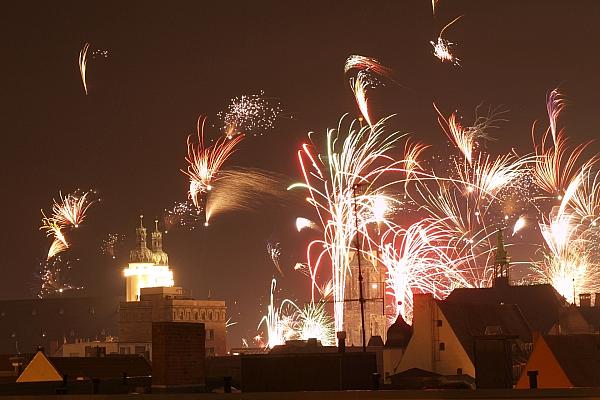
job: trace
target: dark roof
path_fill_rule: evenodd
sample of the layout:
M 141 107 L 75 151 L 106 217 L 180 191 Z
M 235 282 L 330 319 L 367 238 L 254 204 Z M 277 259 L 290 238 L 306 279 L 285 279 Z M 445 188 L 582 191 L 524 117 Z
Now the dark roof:
M 76 338 L 95 339 L 102 339 L 106 336 L 113 335 L 118 335 L 118 312 L 119 304 L 122 298 L 117 296 L 108 297 L 63 297 L 40 299 L 8 300 L 0 300 L 0 352 L 4 353 L 17 352 L 28 352 L 35 351 L 38 345 L 43 345 L 50 354 L 52 341 L 58 341 L 59 347 L 65 339 L 69 342 L 74 342 Z
M 413 368 L 409 369 L 393 375 L 394 377 L 403 378 L 427 377 L 442 377 L 442 375 L 429 371 L 418 368 Z
M 103 357 L 50 357 L 49 360 L 61 375 L 68 375 L 69 379 L 75 380 L 79 377 L 90 379 L 111 379 L 122 378 L 124 373 L 129 377 L 143 377 L 152 375 L 151 365 L 144 357 L 135 355 L 114 355 Z
M 586 321 L 590 326 L 593 330 L 600 331 L 600 306 L 595 306 L 593 307 L 578 307 L 581 314 Z
M 374 346 L 379 347 L 383 347 L 384 345 L 382 338 L 378 335 L 373 335 L 375 336 L 371 336 L 367 344 L 368 347 Z
M 522 342 L 532 343 L 532 336 L 530 328 L 517 306 L 513 305 L 456 303 L 445 301 L 437 301 L 437 303 L 452 329 L 470 358 L 474 363 L 474 353 L 473 348 L 475 336 L 485 336 L 490 333 L 490 329 L 495 333 L 504 336 L 517 336 Z
M 402 317 L 400 314 L 399 314 L 396 320 L 388 329 L 387 334 L 386 347 L 399 347 L 406 348 L 411 337 L 412 337 L 413 329 Z
M 579 387 L 600 387 L 600 336 L 595 334 L 581 335 L 552 335 L 543 337 L 563 370 L 573 385 Z
M 451 302 L 467 303 L 490 304 L 516 304 L 533 330 L 545 333 L 549 332 L 552 327 L 559 322 L 559 313 L 560 307 L 566 304 L 565 300 L 550 284 L 540 284 L 538 285 L 526 285 L 521 286 L 499 285 L 489 288 L 462 288 L 456 289 L 447 297 L 446 301 Z

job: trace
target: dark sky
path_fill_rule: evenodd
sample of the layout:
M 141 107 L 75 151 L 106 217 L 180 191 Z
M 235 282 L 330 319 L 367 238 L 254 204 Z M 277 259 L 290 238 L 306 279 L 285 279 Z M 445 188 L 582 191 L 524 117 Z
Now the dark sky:
M 395 112 L 394 127 L 428 143 L 445 140 L 435 120 L 432 100 L 447 112 L 457 109 L 469 117 L 478 103 L 505 106 L 508 122 L 494 133 L 502 140 L 493 143 L 501 152 L 513 147 L 530 151 L 530 123 L 545 116 L 545 94 L 558 85 L 569 100 L 562 120 L 575 140 L 594 139 L 600 127 L 597 110 L 600 87 L 598 40 L 600 36 L 600 1 L 475 1 L 439 0 L 437 16 L 433 17 L 429 0 L 392 0 L 388 1 L 339 1 L 165 2 L 162 7 L 156 2 L 14 2 L 2 6 L 2 145 L 1 170 L 3 218 L 0 298 L 30 297 L 35 272 L 51 241 L 38 230 L 41 208 L 48 208 L 60 190 L 97 189 L 103 201 L 92 208 L 85 224 L 77 234 L 73 251 L 81 260 L 77 268 L 90 293 L 122 292 L 120 273 L 124 260 L 117 263 L 97 255 L 102 237 L 110 231 L 128 235 L 124 250 L 129 250 L 139 212 L 146 214 L 147 224 L 166 207 L 185 198 L 187 181 L 178 169 L 184 168 L 185 140 L 200 113 L 212 118 L 235 96 L 262 91 L 279 99 L 292 119 L 282 119 L 265 136 L 246 140 L 227 165 L 265 168 L 298 180 L 296 152 L 310 130 L 321 132 L 335 125 L 343 113 L 358 114 L 342 67 L 349 54 L 372 56 L 393 69 L 398 86 L 390 86 L 371 95 L 372 111 L 379 117 Z M 264 249 L 268 239 L 282 242 L 287 275 L 278 282 L 287 297 L 303 300 L 309 295 L 307 281 L 290 270 L 295 261 L 302 261 L 309 234 L 294 234 L 294 217 L 314 215 L 308 207 L 289 204 L 285 207 L 264 207 L 257 212 L 222 215 L 208 230 L 170 232 L 164 239 L 178 283 L 202 298 L 210 290 L 213 297 L 227 300 L 232 315 L 240 324 L 232 329 L 231 345 L 239 345 L 239 336 L 249 336 L 258 322 L 275 270 Z M 432 56 L 430 43 L 446 23 L 462 13 L 464 17 L 445 33 L 457 46 L 455 52 L 462 61 L 461 69 L 441 63 Z M 89 97 L 83 94 L 77 62 L 78 52 L 86 41 L 95 49 L 109 50 L 109 58 L 89 61 Z

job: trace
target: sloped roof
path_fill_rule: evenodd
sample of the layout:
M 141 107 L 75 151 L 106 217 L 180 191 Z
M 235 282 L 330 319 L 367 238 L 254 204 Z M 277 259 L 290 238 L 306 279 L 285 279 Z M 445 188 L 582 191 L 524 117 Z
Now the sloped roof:
M 144 357 L 135 355 L 112 355 L 103 357 L 52 357 L 48 359 L 56 369 L 62 376 L 67 375 L 71 379 L 75 380 L 79 377 L 90 379 L 96 378 L 101 379 L 114 379 L 123 377 L 124 372 L 129 377 L 135 377 L 150 376 L 152 373 L 151 365 Z
M 595 334 L 582 334 L 578 335 L 549 335 L 543 337 L 552 352 L 563 370 L 573 385 L 579 387 L 600 387 L 600 336 Z
M 474 363 L 474 336 L 486 336 L 486 328 L 491 327 L 500 327 L 500 334 L 504 336 L 517 336 L 524 342 L 532 343 L 532 338 L 531 329 L 519 309 L 516 305 L 508 304 L 503 305 L 497 304 L 481 304 L 459 303 L 444 301 L 437 301 L 438 305 L 469 357 Z
M 600 331 L 600 306 L 595 306 L 593 307 L 578 307 L 581 314 L 590 326 L 592 328 Z
M 538 285 L 526 285 L 520 286 L 500 285 L 489 288 L 462 288 L 456 289 L 447 297 L 446 301 L 451 302 L 486 304 L 514 304 L 518 306 L 526 320 L 533 330 L 539 331 L 546 334 L 553 326 L 559 322 L 559 309 L 566 303 L 564 298 L 549 284 L 540 284 Z

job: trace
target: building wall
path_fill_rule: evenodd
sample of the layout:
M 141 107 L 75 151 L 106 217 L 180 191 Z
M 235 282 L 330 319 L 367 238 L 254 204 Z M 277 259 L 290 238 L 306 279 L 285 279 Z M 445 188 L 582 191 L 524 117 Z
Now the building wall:
M 413 310 L 413 334 L 396 372 L 401 372 L 413 368 L 417 368 L 445 375 L 456 375 L 458 368 L 462 369 L 462 373 L 475 377 L 475 370 L 474 366 L 445 317 L 430 294 L 415 294 Z M 443 343 L 443 350 L 440 348 Z
M 206 331 L 206 356 L 227 355 L 226 340 L 226 307 L 224 301 L 165 298 L 158 295 L 152 295 L 148 296 L 142 295 L 142 301 L 121 303 L 119 330 L 119 340 L 123 342 L 150 342 L 152 338 L 152 322 L 179 322 L 204 323 Z
M 400 366 L 400 362 L 406 349 L 399 347 L 392 347 L 388 348 L 383 348 L 383 359 L 384 383 L 391 383 L 389 376 L 399 372 L 398 367 Z
M 516 389 L 525 389 L 529 388 L 529 378 L 527 374 L 528 371 L 538 371 L 537 383 L 539 389 L 548 388 L 571 388 L 573 386 L 555 358 L 542 336 L 539 336 L 534 345 L 532 353 L 516 385 Z

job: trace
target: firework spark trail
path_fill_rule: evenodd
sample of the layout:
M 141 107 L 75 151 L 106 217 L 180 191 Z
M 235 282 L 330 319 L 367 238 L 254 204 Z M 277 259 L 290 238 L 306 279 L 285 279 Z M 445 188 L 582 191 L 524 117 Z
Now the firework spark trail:
M 281 246 L 279 242 L 274 242 L 268 241 L 266 246 L 267 252 L 268 253 L 270 258 L 281 276 L 284 276 L 280 263 L 281 250 Z
M 359 109 L 365 120 L 369 126 L 373 125 L 369 116 L 368 101 L 366 94 L 367 87 L 371 85 L 371 81 L 368 75 L 363 72 L 364 71 L 359 71 L 356 77 L 350 80 L 350 84 L 353 91 Z
M 201 208 L 200 196 L 211 190 L 214 182 L 219 178 L 218 175 L 222 166 L 235 150 L 236 147 L 243 138 L 243 134 L 230 139 L 224 137 L 218 138 L 213 145 L 206 147 L 204 140 L 204 127 L 206 118 L 199 117 L 197 127 L 198 145 L 193 143 L 190 135 L 187 140 L 188 155 L 185 159 L 188 164 L 187 170 L 180 170 L 189 177 L 190 182 L 188 194 L 193 203 L 197 208 Z
M 65 241 L 58 238 L 55 238 L 52 243 L 48 251 L 47 257 L 47 261 L 54 257 L 58 254 L 68 249 L 69 247 L 68 243 Z
M 373 204 L 373 196 L 378 195 L 378 179 L 397 164 L 386 154 L 402 136 L 397 132 L 388 135 L 383 127 L 387 119 L 383 119 L 371 127 L 356 127 L 356 121 L 351 123 L 347 134 L 342 135 L 342 117 L 337 129 L 328 129 L 326 143 L 326 156 L 316 158 L 308 145 L 304 144 L 298 155 L 304 182 L 292 185 L 289 189 L 299 187 L 308 190 L 309 194 L 307 200 L 316 210 L 324 230 L 324 239 L 311 242 L 307 248 L 307 257 L 311 273 L 313 301 L 321 262 L 326 254 L 331 262 L 331 277 L 333 281 L 335 331 L 343 330 L 344 297 L 346 277 L 349 267 L 349 252 L 353 247 L 352 242 L 357 232 L 354 218 L 355 206 L 361 219 L 358 225 L 360 231 L 366 231 L 364 213 L 368 210 L 372 220 L 373 214 L 369 207 Z M 317 247 L 322 247 L 315 259 L 311 256 L 311 251 Z M 360 195 L 355 195 L 357 185 L 364 185 Z M 363 236 L 368 237 L 367 231 Z
M 455 113 L 451 114 L 447 121 L 444 118 L 434 103 L 434 106 L 439 115 L 438 118 L 438 122 L 448 137 L 463 154 L 466 160 L 470 163 L 472 163 L 473 153 L 473 149 L 475 142 L 475 138 L 472 131 L 466 129 L 455 119 L 457 118 Z
M 53 237 L 53 242 L 50 247 L 48 253 L 47 258 L 48 260 L 56 255 L 61 252 L 69 248 L 69 244 L 66 239 L 62 231 L 63 226 L 59 224 L 57 220 L 53 217 L 46 217 L 42 209 L 42 225 L 39 230 L 45 230 L 48 237 Z
M 265 131 L 269 130 L 274 128 L 276 119 L 283 114 L 283 109 L 281 105 L 276 99 L 265 97 L 265 93 L 262 91 L 258 94 L 244 95 L 231 99 L 231 102 L 226 111 L 219 112 L 218 115 L 221 119 L 223 123 L 223 132 L 229 138 L 242 134 L 263 135 Z
M 456 287 L 470 286 L 460 268 L 462 260 L 453 258 L 452 253 L 454 249 L 447 244 L 451 241 L 451 234 L 436 219 L 423 219 L 405 229 L 398 227 L 389 230 L 382 236 L 381 243 L 382 262 L 386 267 L 386 284 L 389 294 L 393 295 L 395 313 L 391 319 L 393 322 L 400 314 L 406 322 L 412 322 L 412 310 L 413 294 L 418 293 L 430 293 L 439 299 L 443 299 Z
M 345 65 L 344 72 L 345 74 L 354 69 L 360 70 L 364 70 L 372 72 L 383 77 L 390 78 L 393 71 L 389 68 L 382 65 L 380 63 L 377 59 L 372 58 L 358 55 L 352 55 L 347 58 Z
M 535 138 L 535 124 L 532 129 L 532 137 L 534 145 L 534 149 L 537 160 L 532 169 L 532 175 L 534 183 L 541 189 L 547 193 L 561 197 L 571 181 L 575 178 L 580 168 L 591 168 L 597 161 L 596 156 L 582 162 L 582 155 L 585 149 L 589 146 L 590 142 L 582 143 L 573 147 L 569 145 L 563 131 L 558 132 L 556 138 L 551 146 L 547 146 L 548 132 L 541 136 L 540 144 L 537 144 Z
M 415 172 L 418 171 L 422 171 L 423 169 L 419 161 L 421 159 L 422 153 L 431 146 L 416 142 L 408 140 L 405 145 L 403 162 L 405 171 L 406 183 L 407 185 L 413 177 L 416 177 Z
M 298 311 L 298 336 L 300 340 L 317 339 L 324 346 L 335 346 L 335 338 L 334 325 L 333 321 L 329 316 L 325 308 L 325 303 L 321 302 L 315 303 L 310 302 Z
M 82 49 L 79 54 L 79 65 L 81 78 L 84 89 L 86 95 L 88 94 L 87 81 L 86 72 L 87 74 L 87 54 L 90 47 L 90 43 L 85 43 L 84 47 Z
M 570 200 L 573 211 L 583 223 L 585 221 L 590 221 L 592 226 L 596 226 L 598 219 L 600 216 L 600 170 L 594 174 L 591 173 L 588 168 L 582 168 L 581 182 L 574 193 Z
M 526 225 L 526 220 L 525 216 L 520 216 L 514 225 L 512 235 L 513 236 L 518 232 L 523 229 Z
M 82 289 L 82 287 L 75 286 L 68 283 L 68 276 L 72 268 L 70 260 L 63 260 L 59 255 L 41 264 L 40 272 L 41 284 L 37 293 L 37 298 L 43 298 L 63 293 L 68 290 Z
M 60 201 L 54 200 L 54 203 L 52 207 L 53 217 L 52 217 L 59 226 L 65 227 L 70 225 L 75 228 L 78 228 L 85 218 L 87 209 L 94 203 L 87 196 L 91 193 L 86 191 L 83 195 L 79 195 L 75 192 L 63 197 L 61 192 L 59 195 Z
M 256 211 L 267 205 L 271 205 L 279 203 L 283 204 L 286 199 L 285 182 L 286 178 L 278 174 L 258 169 L 246 168 L 237 168 L 221 171 L 218 184 L 214 187 L 207 201 L 206 210 L 206 222 L 210 221 L 216 216 L 226 212 L 239 211 Z
M 296 220 L 295 225 L 298 232 L 300 232 L 304 229 L 306 229 L 319 230 L 319 227 L 312 221 L 306 218 L 301 217 L 297 217 Z
M 541 232 L 548 250 L 542 261 L 534 263 L 534 267 L 532 271 L 532 281 L 537 282 L 550 282 L 563 297 L 576 301 L 575 293 L 587 293 L 600 291 L 600 267 L 597 262 L 591 259 L 590 254 L 596 252 L 598 232 L 592 232 L 596 240 L 592 241 L 588 236 L 590 229 L 583 228 L 577 219 L 566 206 L 561 213 L 560 207 L 554 207 L 547 220 L 539 224 Z
M 436 11 L 436 7 L 438 0 L 431 0 L 432 8 L 432 14 L 435 15 Z
M 283 345 L 286 341 L 295 339 L 300 340 L 316 339 L 321 342 L 323 346 L 331 346 L 335 345 L 334 325 L 333 321 L 328 315 L 325 307 L 325 303 L 321 302 L 316 303 L 312 302 L 307 304 L 301 308 L 292 301 L 288 299 L 284 299 L 278 307 L 274 304 L 274 294 L 276 287 L 276 281 L 274 278 L 271 282 L 270 303 L 267 308 L 267 314 L 263 316 L 258 326 L 258 329 L 264 325 L 266 329 L 266 334 L 267 338 L 266 347 L 271 348 L 278 345 Z
M 289 299 L 284 299 L 277 308 L 274 303 L 274 294 L 276 287 L 276 281 L 274 278 L 271 283 L 270 300 L 267 310 L 267 314 L 261 318 L 257 330 L 264 324 L 267 331 L 267 340 L 266 347 L 272 348 L 278 345 L 283 345 L 286 341 L 291 339 L 296 335 L 298 314 L 297 316 L 298 307 Z
M 453 20 L 441 29 L 436 42 L 430 40 L 430 44 L 433 46 L 435 58 L 436 57 L 443 62 L 447 61 L 457 66 L 460 66 L 460 59 L 456 58 L 451 52 L 451 48 L 453 45 L 453 43 L 446 40 L 442 37 L 445 30 L 448 28 L 462 17 L 462 15 Z
M 548 94 L 547 99 L 546 106 L 547 104 L 547 110 L 553 142 L 557 145 L 557 120 L 559 115 L 563 109 L 565 105 L 564 100 L 558 89 L 554 89 Z

